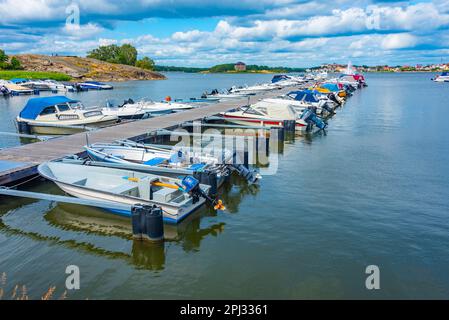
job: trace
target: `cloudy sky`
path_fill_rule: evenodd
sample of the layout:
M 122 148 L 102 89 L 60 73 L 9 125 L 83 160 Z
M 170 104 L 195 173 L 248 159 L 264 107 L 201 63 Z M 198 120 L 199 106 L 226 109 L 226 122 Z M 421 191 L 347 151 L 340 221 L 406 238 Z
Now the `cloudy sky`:
M 269 0 L 130 0 L 115 1 L 93 0 L 0 0 L 0 47 L 8 53 L 45 53 L 71 54 L 83 56 L 97 45 L 130 43 L 136 46 L 140 56 L 149 55 L 158 64 L 184 66 L 209 66 L 214 64 L 241 61 L 252 64 L 305 67 L 334 62 L 345 63 L 349 60 L 354 64 L 407 64 L 449 62 L 449 0 L 415 1 L 323 0 L 319 1 Z

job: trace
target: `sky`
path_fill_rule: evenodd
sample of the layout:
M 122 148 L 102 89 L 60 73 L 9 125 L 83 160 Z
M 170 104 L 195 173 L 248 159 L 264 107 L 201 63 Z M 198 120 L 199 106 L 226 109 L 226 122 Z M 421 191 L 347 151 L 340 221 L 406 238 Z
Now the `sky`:
M 285 0 L 131 0 L 114 1 L 93 0 L 0 0 L 0 48 L 9 54 L 28 53 L 71 55 L 85 56 L 87 52 L 101 45 L 130 43 L 136 47 L 140 57 L 149 56 L 159 65 L 208 67 L 216 64 L 242 61 L 249 64 L 296 67 L 309 67 L 327 63 L 346 63 L 350 61 L 356 65 L 407 65 L 449 62 L 449 0 L 419 1 L 323 0 L 319 1 Z

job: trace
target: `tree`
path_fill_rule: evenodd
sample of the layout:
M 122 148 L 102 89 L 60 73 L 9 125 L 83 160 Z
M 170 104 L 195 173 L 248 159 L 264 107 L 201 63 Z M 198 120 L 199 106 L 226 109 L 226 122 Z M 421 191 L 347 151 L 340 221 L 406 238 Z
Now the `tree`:
M 129 44 L 123 44 L 119 49 L 119 53 L 118 60 L 119 58 L 119 63 L 129 65 L 133 65 L 133 67 L 136 63 L 137 57 L 137 52 L 136 48 Z
M 8 60 L 8 57 L 2 49 L 0 49 L 0 63 L 5 62 Z
M 22 67 L 20 62 L 16 57 L 12 57 L 10 64 L 12 70 L 18 70 L 22 69 Z
M 101 46 L 89 52 L 88 53 L 87 57 L 96 59 L 112 63 L 117 63 L 129 65 L 135 65 L 137 58 L 137 52 L 136 48 L 129 44 L 123 44 L 122 46 L 118 46 L 114 44 L 111 45 Z
M 88 53 L 87 57 L 96 59 L 112 63 L 119 63 L 119 58 L 118 60 L 120 49 L 117 45 L 113 44 L 111 45 L 105 46 L 101 46 L 89 52 Z
M 153 60 L 148 57 L 145 56 L 145 57 L 137 61 L 136 62 L 135 66 L 140 68 L 150 70 L 154 70 L 155 64 Z

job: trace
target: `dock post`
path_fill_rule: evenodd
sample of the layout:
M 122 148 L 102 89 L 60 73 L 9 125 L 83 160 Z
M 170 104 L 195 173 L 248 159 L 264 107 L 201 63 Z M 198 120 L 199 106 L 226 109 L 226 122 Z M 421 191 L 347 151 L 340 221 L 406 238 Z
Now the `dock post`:
M 288 133 L 294 133 L 295 131 L 295 120 L 284 120 L 284 128 L 287 134 Z
M 283 152 L 284 138 L 284 128 L 282 127 L 272 127 L 270 130 L 270 140 L 269 138 L 270 146 L 270 152 L 281 153 Z
M 132 224 L 133 238 L 139 240 L 162 241 L 164 236 L 163 221 L 163 216 L 161 207 L 145 205 L 138 204 L 133 206 L 131 210 L 132 214 L 131 216 Z
M 208 176 L 209 183 L 208 183 L 211 187 L 209 192 L 211 196 L 216 196 L 218 191 L 218 187 L 217 174 L 214 172 L 210 172 L 209 171 Z

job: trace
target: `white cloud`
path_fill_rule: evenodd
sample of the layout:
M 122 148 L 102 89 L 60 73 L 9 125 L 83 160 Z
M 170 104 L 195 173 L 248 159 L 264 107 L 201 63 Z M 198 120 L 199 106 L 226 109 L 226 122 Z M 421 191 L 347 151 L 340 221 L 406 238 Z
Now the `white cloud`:
M 407 33 L 402 33 L 398 34 L 392 34 L 388 35 L 383 39 L 382 44 L 381 44 L 384 49 L 400 49 L 407 48 L 415 46 L 418 42 L 418 41 L 417 37 Z

